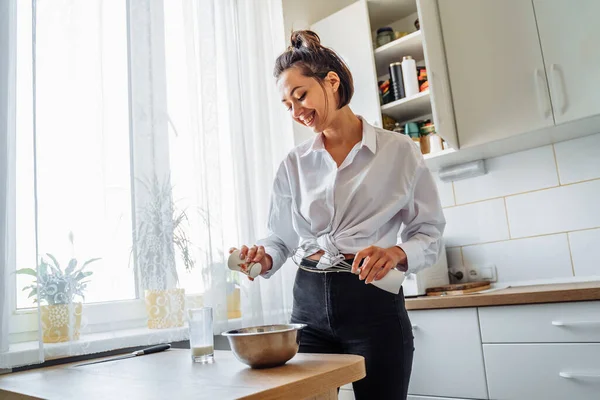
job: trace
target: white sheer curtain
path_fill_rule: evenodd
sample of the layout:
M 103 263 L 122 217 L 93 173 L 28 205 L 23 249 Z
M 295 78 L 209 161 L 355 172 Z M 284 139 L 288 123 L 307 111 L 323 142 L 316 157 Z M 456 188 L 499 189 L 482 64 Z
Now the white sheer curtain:
M 205 302 L 216 309 L 215 334 L 229 328 L 226 316 L 226 297 L 232 290 L 231 274 L 227 273 L 224 262 L 228 248 L 252 243 L 266 233 L 266 215 L 274 172 L 279 163 L 293 145 L 292 124 L 279 101 L 272 73 L 275 58 L 285 47 L 281 0 L 179 0 L 165 3 L 167 79 L 168 105 L 170 132 L 171 173 L 175 197 L 200 210 L 204 218 L 196 224 L 192 240 L 210 244 L 197 254 L 205 259 L 207 268 L 197 273 L 203 276 L 191 282 L 204 282 L 206 290 Z M 250 282 L 244 279 L 238 281 L 241 285 L 242 320 L 244 326 L 288 321 L 291 310 L 291 292 L 295 270 L 291 265 L 267 281 L 260 279 Z
M 235 92 L 240 93 L 231 104 L 233 112 L 241 117 L 233 120 L 232 130 L 235 155 L 245 162 L 236 164 L 235 183 L 240 192 L 238 208 L 238 216 L 242 230 L 239 242 L 250 245 L 266 235 L 267 213 L 273 179 L 280 162 L 293 146 L 292 121 L 282 105 L 272 73 L 275 59 L 286 47 L 287 37 L 283 27 L 283 15 L 281 1 L 260 1 L 246 0 L 237 2 L 237 15 L 232 27 L 238 27 L 238 44 L 237 75 L 232 72 L 231 79 Z M 243 281 L 245 295 L 242 310 L 243 321 L 247 326 L 287 322 L 291 314 L 293 281 L 297 267 L 289 260 L 284 267 L 268 280 L 261 279 L 251 282 Z

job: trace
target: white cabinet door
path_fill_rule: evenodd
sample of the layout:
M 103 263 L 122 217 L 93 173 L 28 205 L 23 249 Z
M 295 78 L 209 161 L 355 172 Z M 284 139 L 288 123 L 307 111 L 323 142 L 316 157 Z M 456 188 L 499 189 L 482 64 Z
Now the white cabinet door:
M 413 327 L 414 343 L 415 351 L 409 389 L 410 395 L 416 395 L 483 399 L 487 399 L 487 390 L 485 378 L 482 348 L 478 323 L 477 308 L 466 308 L 462 309 L 453 309 L 408 311 Z
M 584 302 L 573 302 L 487 307 L 479 308 L 479 319 L 483 343 L 514 343 L 589 342 L 600 342 L 600 301 L 588 301 Z
M 490 398 L 494 399 L 529 400 L 535 399 L 554 400 L 598 400 L 600 396 L 600 344 L 489 344 L 484 345 L 485 362 L 489 388 Z
M 600 0 L 579 0 L 572 2 L 561 0 L 534 0 L 534 5 L 544 60 L 546 67 L 554 112 L 554 117 L 557 124 L 600 114 L 600 24 L 598 20 L 600 16 Z
M 459 144 L 454 117 L 454 112 L 452 104 L 452 100 L 442 33 L 438 8 L 436 0 L 417 0 L 417 5 L 421 31 L 423 36 L 423 48 L 427 69 L 433 117 L 437 133 L 455 150 L 459 149 Z
M 370 123 L 378 127 L 382 127 L 381 113 L 371 34 L 370 24 L 366 0 L 361 0 L 312 25 L 311 29 L 318 34 L 323 45 L 332 48 L 347 64 L 353 76 L 354 82 L 354 95 L 351 101 L 350 106 L 355 113 L 362 116 Z
M 477 145 L 552 126 L 554 122 L 532 2 L 523 0 L 484 1 L 479 0 L 438 0 L 439 8 L 459 140 L 461 148 Z M 571 29 L 569 19 L 554 27 L 561 32 Z

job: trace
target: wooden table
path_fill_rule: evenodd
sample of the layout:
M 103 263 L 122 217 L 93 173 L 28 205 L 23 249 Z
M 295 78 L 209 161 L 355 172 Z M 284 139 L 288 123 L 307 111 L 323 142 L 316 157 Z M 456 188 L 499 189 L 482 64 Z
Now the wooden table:
M 337 400 L 337 388 L 365 377 L 364 357 L 351 355 L 298 354 L 284 366 L 261 370 L 255 370 L 238 361 L 230 351 L 216 351 L 214 364 L 192 364 L 190 350 L 171 349 L 164 352 L 115 361 L 77 367 L 77 363 L 38 369 L 0 376 L 0 399 L 8 399 L 128 399 L 318 399 Z

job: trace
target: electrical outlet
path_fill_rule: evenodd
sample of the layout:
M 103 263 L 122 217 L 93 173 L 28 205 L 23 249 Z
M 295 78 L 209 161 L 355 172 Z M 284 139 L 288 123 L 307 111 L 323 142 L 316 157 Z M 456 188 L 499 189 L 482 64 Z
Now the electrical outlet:
M 472 267 L 468 269 L 468 281 L 471 282 L 479 281 L 481 280 L 480 278 L 478 269 L 474 267 Z
M 468 280 L 472 282 L 475 281 L 483 281 L 496 282 L 497 280 L 496 268 L 495 265 L 486 265 L 484 266 L 473 266 L 468 269 Z

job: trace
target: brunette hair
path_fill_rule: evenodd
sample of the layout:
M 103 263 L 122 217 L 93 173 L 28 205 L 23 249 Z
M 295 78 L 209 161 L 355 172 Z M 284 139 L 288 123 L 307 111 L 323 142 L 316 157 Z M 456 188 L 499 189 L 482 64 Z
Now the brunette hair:
M 338 109 L 348 105 L 354 93 L 353 79 L 349 69 L 342 59 L 331 49 L 321 45 L 320 38 L 315 32 L 308 30 L 301 30 L 292 32 L 290 40 L 291 44 L 286 51 L 279 56 L 276 60 L 274 70 L 274 77 L 279 78 L 282 73 L 288 69 L 294 67 L 298 67 L 304 76 L 315 78 L 323 88 L 324 79 L 330 71 L 334 72 L 338 75 L 340 80 Z

